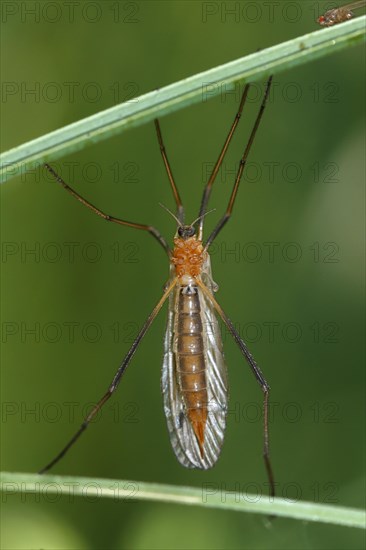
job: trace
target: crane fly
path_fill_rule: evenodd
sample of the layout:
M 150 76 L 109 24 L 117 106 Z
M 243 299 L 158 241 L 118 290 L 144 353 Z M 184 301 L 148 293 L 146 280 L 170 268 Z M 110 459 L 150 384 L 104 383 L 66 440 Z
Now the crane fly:
M 359 9 L 366 6 L 366 0 L 361 0 L 352 2 L 344 6 L 328 10 L 326 13 L 318 18 L 317 21 L 320 25 L 329 27 L 349 20 L 353 18 L 354 16 L 353 10 Z
M 214 297 L 217 287 L 212 278 L 210 259 L 208 248 L 221 231 L 231 216 L 245 165 L 267 102 L 272 80 L 271 76 L 267 82 L 264 95 L 240 163 L 226 210 L 207 239 L 203 241 L 203 225 L 213 185 L 241 116 L 248 95 L 249 83 L 245 86 L 238 109 L 218 158 L 205 186 L 197 219 L 190 224 L 185 224 L 184 208 L 172 172 L 163 141 L 159 121 L 154 120 L 160 150 L 176 205 L 176 215 L 172 214 L 178 224 L 172 250 L 157 229 L 151 226 L 124 220 L 106 214 L 92 204 L 73 189 L 46 163 L 46 168 L 61 185 L 82 204 L 107 221 L 149 232 L 165 250 L 170 262 L 170 276 L 162 296 L 145 322 L 128 352 L 117 370 L 107 391 L 87 416 L 78 430 L 62 450 L 40 473 L 46 472 L 60 460 L 85 430 L 90 422 L 116 390 L 125 371 L 144 336 L 167 299 L 169 299 L 169 310 L 164 342 L 164 353 L 161 383 L 166 420 L 173 450 L 179 462 L 187 468 L 208 469 L 215 465 L 219 457 L 223 443 L 228 405 L 228 390 L 227 373 L 217 315 L 223 320 L 249 365 L 263 393 L 264 439 L 263 453 L 271 494 L 274 495 L 274 481 L 269 453 L 268 414 L 270 388 L 257 364 L 229 318 Z

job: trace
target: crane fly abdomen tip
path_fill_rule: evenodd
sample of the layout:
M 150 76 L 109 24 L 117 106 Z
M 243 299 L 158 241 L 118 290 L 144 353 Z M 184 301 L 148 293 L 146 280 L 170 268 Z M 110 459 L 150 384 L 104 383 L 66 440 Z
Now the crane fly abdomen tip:
M 188 411 L 188 416 L 197 439 L 199 445 L 200 453 L 202 460 L 204 457 L 204 447 L 205 433 L 205 429 L 207 418 L 207 408 L 205 407 L 203 408 L 198 408 L 192 409 Z

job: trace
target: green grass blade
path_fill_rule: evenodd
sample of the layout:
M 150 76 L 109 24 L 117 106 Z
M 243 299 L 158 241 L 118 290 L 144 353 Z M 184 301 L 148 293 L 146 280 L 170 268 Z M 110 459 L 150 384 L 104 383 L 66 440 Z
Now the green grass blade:
M 76 122 L 7 151 L 0 158 L 0 181 L 3 182 L 19 173 L 51 159 L 55 159 L 115 134 L 200 101 L 205 101 L 219 94 L 223 85 L 227 91 L 238 81 L 252 82 L 289 69 L 360 43 L 365 37 L 365 27 L 366 15 L 333 27 L 319 30 L 266 49 L 195 75 L 160 89 L 141 96 L 132 101 L 118 105 Z
M 106 498 L 125 501 L 134 500 L 142 500 L 200 506 L 206 508 L 217 508 L 242 512 L 256 513 L 268 516 L 271 515 L 296 519 L 366 529 L 365 512 L 359 509 L 308 502 L 292 502 L 286 499 L 230 492 L 221 493 L 213 483 L 203 484 L 201 488 L 156 484 L 134 481 L 77 477 L 1 472 L 0 477 L 0 488 L 3 493 L 2 502 L 5 503 L 15 493 L 35 493 L 46 496 L 50 494 L 66 495 L 69 499 L 79 496 Z

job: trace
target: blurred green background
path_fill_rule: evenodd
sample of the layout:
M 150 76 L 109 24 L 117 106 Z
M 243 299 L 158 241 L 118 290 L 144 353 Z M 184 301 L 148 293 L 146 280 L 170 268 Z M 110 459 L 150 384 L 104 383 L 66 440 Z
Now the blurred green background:
M 361 45 L 277 76 L 232 218 L 212 248 L 214 277 L 220 286 L 217 299 L 237 326 L 263 370 L 272 389 L 271 453 L 280 497 L 360 507 L 364 504 L 364 311 L 363 304 L 364 234 L 364 50 Z M 149 235 L 107 223 L 86 210 L 39 169 L 2 185 L 2 470 L 35 472 L 55 455 L 77 428 L 87 407 L 102 395 L 140 326 L 160 296 L 169 271 L 165 255 Z M 3 74 L 2 151 L 89 115 L 201 71 L 317 29 L 315 18 L 330 4 L 326 2 L 278 2 L 271 13 L 268 2 L 107 2 L 63 3 L 3 2 L 2 63 Z M 262 449 L 261 392 L 230 336 L 223 334 L 231 387 L 227 435 L 221 458 L 213 471 L 189 471 L 179 466 L 170 447 L 160 395 L 160 376 L 165 309 L 141 344 L 116 396 L 53 473 L 150 481 L 195 486 L 210 483 L 225 496 L 225 490 L 266 493 Z M 263 517 L 153 503 L 104 501 L 12 495 L 5 498 L 2 548 L 130 548 L 234 548 L 362 548 L 364 535 L 357 530 L 278 519 L 269 527 Z M 174 207 L 152 124 L 148 124 L 59 160 L 54 166 L 76 189 L 109 214 L 157 226 L 170 241 L 175 231 L 174 221 L 157 203 Z M 224 94 L 164 118 L 161 124 L 172 167 L 190 220 L 196 217 L 208 166 L 215 161 L 238 105 L 238 94 Z M 205 220 L 207 229 L 213 228 L 229 197 L 235 169 L 258 108 L 264 83 L 255 84 L 239 128 L 213 192 L 211 207 L 218 209 Z

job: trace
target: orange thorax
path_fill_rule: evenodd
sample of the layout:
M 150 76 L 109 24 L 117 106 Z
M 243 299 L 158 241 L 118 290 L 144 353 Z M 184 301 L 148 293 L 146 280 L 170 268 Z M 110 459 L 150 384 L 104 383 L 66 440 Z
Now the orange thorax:
M 195 236 L 185 239 L 178 237 L 174 239 L 174 246 L 172 258 L 172 261 L 175 266 L 177 276 L 182 278 L 185 274 L 192 277 L 196 277 L 201 273 L 202 265 L 204 261 L 204 248 L 201 241 Z

